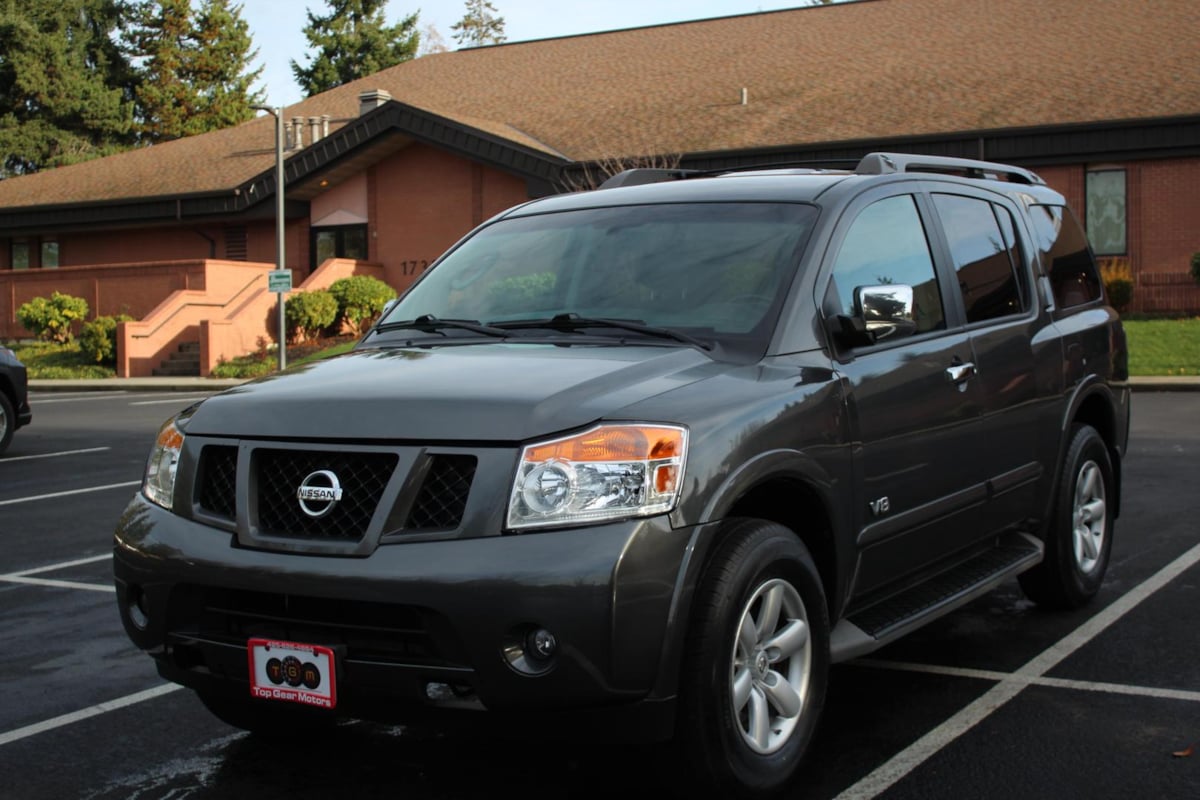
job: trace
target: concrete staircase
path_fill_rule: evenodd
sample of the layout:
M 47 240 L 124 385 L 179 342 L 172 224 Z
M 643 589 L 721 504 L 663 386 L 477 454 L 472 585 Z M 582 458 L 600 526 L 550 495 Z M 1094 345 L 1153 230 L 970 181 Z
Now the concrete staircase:
M 157 377 L 164 376 L 200 376 L 200 341 L 181 343 L 175 352 L 170 353 L 167 359 L 161 362 L 160 366 L 152 370 L 152 374 Z

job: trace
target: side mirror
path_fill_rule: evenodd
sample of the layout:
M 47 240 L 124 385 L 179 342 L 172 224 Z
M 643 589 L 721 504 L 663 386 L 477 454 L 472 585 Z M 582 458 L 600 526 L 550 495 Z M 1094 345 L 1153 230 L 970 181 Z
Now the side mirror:
M 873 342 L 912 335 L 917 329 L 914 313 L 914 296 L 913 287 L 906 285 L 859 286 L 854 293 L 856 308 L 868 334 Z

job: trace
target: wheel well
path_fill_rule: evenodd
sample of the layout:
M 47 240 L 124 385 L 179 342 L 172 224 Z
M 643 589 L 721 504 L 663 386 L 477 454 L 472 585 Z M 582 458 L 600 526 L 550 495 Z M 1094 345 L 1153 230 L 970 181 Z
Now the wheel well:
M 806 545 L 818 570 L 832 615 L 837 604 L 837 567 L 833 533 L 829 514 L 818 494 L 809 486 L 801 481 L 787 478 L 776 478 L 756 486 L 740 498 L 727 513 L 726 517 L 752 517 L 771 521 L 785 526 L 795 533 Z
M 1114 411 L 1111 405 L 1101 394 L 1095 393 L 1083 400 L 1074 417 L 1074 422 L 1088 425 L 1097 431 L 1106 444 L 1117 488 L 1114 511 L 1114 516 L 1118 515 L 1120 510 L 1121 460 L 1117 447 L 1117 424 Z

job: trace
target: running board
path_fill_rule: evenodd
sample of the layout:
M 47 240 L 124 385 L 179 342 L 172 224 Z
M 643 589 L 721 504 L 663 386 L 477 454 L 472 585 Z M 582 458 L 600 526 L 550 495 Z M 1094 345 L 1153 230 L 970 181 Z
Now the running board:
M 1043 553 L 1042 541 L 1029 534 L 1013 534 L 1006 537 L 996 546 L 914 587 L 872 606 L 855 612 L 839 622 L 831 634 L 831 655 L 834 662 L 841 662 L 866 654 L 987 593 L 1006 580 L 1041 561 Z

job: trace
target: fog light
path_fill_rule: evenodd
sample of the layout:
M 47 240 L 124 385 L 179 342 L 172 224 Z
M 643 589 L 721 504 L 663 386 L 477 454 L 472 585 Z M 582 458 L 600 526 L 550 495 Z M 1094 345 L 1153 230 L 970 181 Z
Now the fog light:
M 535 655 L 544 659 L 548 659 L 552 657 L 556 651 L 557 647 L 557 641 L 554 635 L 547 630 L 539 628 L 530 635 L 529 640 L 529 646 Z
M 427 698 L 434 701 L 444 701 L 452 699 L 455 697 L 454 691 L 449 684 L 438 682 L 430 682 L 426 684 L 425 691 Z
M 131 623 L 139 630 L 144 630 L 148 627 L 149 616 L 146 597 L 140 586 L 131 585 L 127 592 L 127 612 Z

